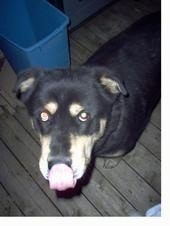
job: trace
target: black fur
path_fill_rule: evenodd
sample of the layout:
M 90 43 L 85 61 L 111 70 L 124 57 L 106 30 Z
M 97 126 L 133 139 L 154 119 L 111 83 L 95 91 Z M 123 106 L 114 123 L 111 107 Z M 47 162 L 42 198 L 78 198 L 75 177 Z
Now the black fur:
M 69 133 L 84 135 L 89 135 L 97 132 L 99 128 L 99 119 L 103 118 L 107 118 L 107 126 L 104 135 L 96 143 L 93 149 L 94 156 L 108 156 L 120 151 L 124 154 L 132 150 L 146 125 L 153 109 L 160 97 L 161 79 L 160 80 L 161 68 L 161 46 L 160 33 L 161 29 L 160 20 L 160 13 L 155 13 L 145 17 L 111 40 L 102 47 L 88 60 L 84 66 L 74 70 L 49 70 L 49 71 L 33 69 L 20 74 L 16 87 L 17 95 L 26 105 L 30 114 L 33 119 L 35 128 L 43 134 L 47 134 L 51 133 L 55 138 L 52 145 L 52 150 L 54 153 L 57 146 L 57 151 L 60 155 L 64 156 L 68 155 L 69 144 L 68 139 Z M 82 123 L 76 118 L 71 118 L 68 112 L 68 106 L 73 102 L 79 102 L 83 104 L 90 115 L 88 122 Z M 40 122 L 40 113 L 43 109 L 44 104 L 50 100 L 56 100 L 59 104 L 60 108 L 57 114 L 51 118 L 48 122 Z M 119 91 L 112 94 L 101 82 L 102 75 L 110 78 L 119 84 Z M 25 92 L 21 92 L 20 85 L 28 76 L 34 77 L 36 81 L 30 89 Z
M 98 64 L 109 68 L 117 78 L 123 80 L 128 91 L 129 95 L 128 97 L 120 96 L 116 104 L 113 105 L 111 116 L 109 120 L 108 130 L 106 132 L 104 137 L 98 143 L 95 148 L 96 155 L 100 153 L 104 155 L 107 152 L 111 153 L 117 150 L 123 149 L 126 152 L 130 151 L 134 146 L 141 133 L 145 127 L 148 120 L 155 105 L 159 99 L 161 94 L 161 16 L 159 11 L 143 18 L 133 25 L 128 29 L 107 43 L 101 48 L 88 60 L 87 65 L 91 66 Z M 115 107 L 118 112 L 118 114 L 115 113 Z M 115 130 L 114 126 L 115 122 L 117 125 Z

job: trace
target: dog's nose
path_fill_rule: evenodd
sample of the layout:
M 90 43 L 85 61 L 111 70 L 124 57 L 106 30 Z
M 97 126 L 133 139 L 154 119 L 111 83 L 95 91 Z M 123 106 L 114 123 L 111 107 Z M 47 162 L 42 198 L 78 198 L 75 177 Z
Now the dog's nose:
M 48 159 L 48 165 L 49 171 L 51 169 L 53 165 L 58 164 L 62 164 L 60 163 L 65 164 L 70 167 L 71 167 L 71 165 L 72 161 L 70 157 L 65 156 L 61 156 L 57 155 L 59 156 L 49 156 Z

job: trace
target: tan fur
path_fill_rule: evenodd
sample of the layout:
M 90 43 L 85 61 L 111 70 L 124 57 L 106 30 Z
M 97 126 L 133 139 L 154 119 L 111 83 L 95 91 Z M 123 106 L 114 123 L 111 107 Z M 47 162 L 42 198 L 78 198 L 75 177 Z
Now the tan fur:
M 111 79 L 106 77 L 107 76 L 102 76 L 100 79 L 101 84 L 109 91 L 114 94 L 115 93 L 119 93 L 120 92 L 120 88 L 119 84 L 115 81 Z
M 30 120 L 32 128 L 35 130 L 34 123 L 33 124 L 33 119 L 31 118 Z
M 75 135 L 71 134 L 70 137 L 70 141 L 71 147 L 69 151 L 70 151 L 72 163 L 72 167 L 73 171 L 76 176 L 77 179 L 81 177 L 84 173 L 86 169 L 88 163 L 90 162 L 92 149 L 95 143 L 104 133 L 106 125 L 106 121 L 107 120 L 103 119 L 100 122 L 100 128 L 98 132 L 92 135 Z M 41 154 L 39 162 L 39 167 L 41 172 L 46 179 L 48 179 L 48 160 L 50 152 L 51 136 L 44 136 L 40 135 L 41 149 Z
M 106 120 L 104 119 L 103 118 L 100 122 L 100 128 L 99 132 L 92 135 L 87 136 L 85 135 L 70 135 L 70 141 L 71 145 L 70 154 L 71 152 L 72 166 L 73 170 L 79 169 L 79 174 L 81 174 L 77 177 L 81 177 L 85 170 L 87 165 L 90 161 L 92 149 L 94 145 L 94 144 L 104 133 L 105 128 L 106 124 Z
M 81 107 L 81 104 L 77 103 L 72 103 L 69 108 L 69 113 L 70 111 L 71 116 L 75 117 L 76 116 L 84 109 L 82 105 Z
M 47 179 L 48 175 L 48 156 L 50 152 L 51 137 L 49 136 L 40 136 L 41 148 L 41 154 L 39 162 L 39 167 L 41 172 L 46 179 Z
M 35 78 L 33 77 L 31 77 L 21 83 L 20 86 L 20 91 L 23 92 L 27 91 L 28 89 L 32 87 L 35 81 Z
M 55 114 L 58 108 L 58 103 L 56 102 L 51 102 L 47 103 L 44 107 L 51 115 Z

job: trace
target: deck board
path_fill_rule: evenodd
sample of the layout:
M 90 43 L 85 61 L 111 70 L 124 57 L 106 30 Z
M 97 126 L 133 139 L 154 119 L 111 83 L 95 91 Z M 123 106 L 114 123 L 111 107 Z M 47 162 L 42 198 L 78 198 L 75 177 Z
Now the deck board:
M 2 185 L 0 183 L 0 216 L 23 216 L 23 215 L 22 211 L 18 208 L 14 201 L 12 200 L 10 196 L 6 191 Z
M 88 185 L 89 186 L 84 187 L 83 191 L 100 212 L 102 216 L 124 216 L 128 215 L 136 210 L 129 202 L 129 201 L 125 199 L 119 191 L 115 188 L 112 185 L 105 177 L 103 177 L 99 170 L 94 169 L 93 174 Z
M 140 142 L 156 156 L 160 159 L 161 157 L 160 148 L 161 150 L 161 131 L 157 128 L 151 123 L 149 123 L 146 128 L 144 132 L 141 136 L 139 140 L 139 142 Z
M 159 159 L 158 159 L 150 152 L 143 146 L 139 143 L 137 143 L 137 144 L 133 151 L 124 157 L 124 159 L 140 176 L 144 178 L 147 183 L 156 191 L 160 194 L 161 192 L 161 182 L 156 178 L 161 178 L 161 164 Z M 142 158 L 142 162 L 141 160 Z
M 41 216 L 48 215 L 46 216 L 56 215 L 56 216 L 60 215 L 60 213 L 46 197 L 39 187 L 38 187 L 36 183 L 33 183 L 32 179 L 29 175 L 28 173 L 10 152 L 10 150 L 5 147 L 1 141 L 0 144 L 0 177 L 3 182 L 3 185 L 6 187 L 12 198 L 22 210 L 24 214 L 24 215 L 31 216 Z
M 154 125 L 158 128 L 161 129 L 161 101 L 160 101 L 155 108 L 152 114 L 151 119 L 150 121 L 154 124 L 152 125 Z
M 109 163 L 110 167 L 106 168 L 105 167 L 106 163 L 102 162 L 105 161 L 113 161 L 108 159 L 107 160 L 101 159 L 98 158 L 96 162 L 96 166 L 102 173 L 112 184 L 112 186 L 116 188 L 134 207 L 137 211 L 143 212 L 150 206 L 154 205 L 155 203 L 160 202 L 160 195 L 156 192 L 152 188 L 145 180 L 143 180 L 139 174 L 134 171 L 132 167 L 131 167 L 125 162 L 123 160 L 119 161 L 118 165 L 116 165 L 116 167 L 111 168 L 111 162 Z
M 15 98 L 15 94 L 12 91 L 16 80 L 16 76 L 6 59 L 0 73 L 0 216 L 107 216 L 132 216 L 134 211 L 138 211 L 144 214 L 147 209 L 153 205 L 161 202 L 161 101 L 156 107 L 146 128 L 133 151 L 122 158 L 97 158 L 94 163 L 94 167 L 88 182 L 75 194 L 71 192 L 67 193 L 66 197 L 49 189 L 48 183 L 42 176 L 39 170 L 38 163 L 40 152 L 39 138 L 33 130 L 26 109 L 22 103 Z M 115 2 L 107 8 L 75 30 L 70 33 L 70 50 L 72 67 L 78 66 L 84 63 L 100 46 L 141 17 L 149 13 L 160 9 L 160 0 L 141 0 L 137 1 L 133 0 L 120 0 Z

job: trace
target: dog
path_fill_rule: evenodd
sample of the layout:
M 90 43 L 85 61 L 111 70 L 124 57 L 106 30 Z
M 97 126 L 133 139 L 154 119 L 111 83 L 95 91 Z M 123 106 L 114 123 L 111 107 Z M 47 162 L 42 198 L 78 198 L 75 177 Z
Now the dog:
M 161 92 L 161 34 L 160 13 L 154 13 L 141 19 L 137 22 L 102 46 L 85 64 L 76 69 L 54 69 L 50 70 L 31 68 L 20 73 L 16 85 L 16 95 L 27 107 L 33 126 L 39 135 L 41 146 L 41 154 L 39 162 L 40 170 L 45 179 L 49 180 L 50 189 L 61 191 L 75 187 L 78 179 L 82 178 L 90 162 L 92 157 L 115 157 L 126 154 L 134 148 L 149 119 L 153 109 L 160 98 Z

